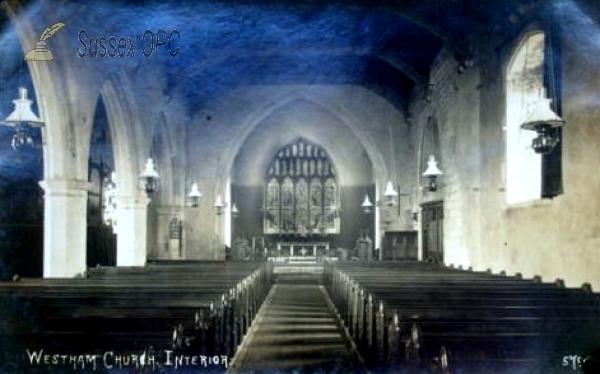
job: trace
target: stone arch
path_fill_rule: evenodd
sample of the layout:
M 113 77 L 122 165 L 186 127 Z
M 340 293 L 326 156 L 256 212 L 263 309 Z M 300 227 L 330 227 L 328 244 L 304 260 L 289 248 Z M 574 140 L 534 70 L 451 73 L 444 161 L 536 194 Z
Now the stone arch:
M 349 174 L 354 171 L 352 166 L 345 161 L 350 153 L 358 153 L 349 150 L 350 141 L 357 142 L 353 146 L 362 147 L 360 143 L 350 131 L 345 131 L 346 126 L 338 117 L 322 106 L 315 105 L 314 101 L 298 98 L 278 107 L 263 118 L 248 136 L 236 156 L 232 168 L 232 175 L 237 183 L 247 183 L 251 180 L 256 183 L 257 174 L 263 175 L 264 170 L 259 171 L 260 167 L 266 169 L 274 154 L 294 139 L 302 138 L 311 143 L 317 144 L 329 153 L 329 158 L 334 162 L 338 171 L 339 182 L 344 185 L 356 184 L 358 178 Z M 312 118 L 316 116 L 317 120 L 302 127 L 293 125 L 293 121 L 288 122 L 286 118 L 295 118 L 299 121 Z M 259 152 L 252 152 L 253 161 L 250 167 L 248 160 L 248 150 L 251 145 L 261 147 Z M 269 136 L 269 131 L 264 128 L 274 130 L 279 125 L 283 126 L 277 135 Z M 372 167 L 371 160 L 368 160 L 369 166 L 369 182 L 374 179 L 370 176 Z M 302 117 L 304 113 L 311 113 L 312 116 L 306 118 Z M 240 160 L 247 166 L 238 168 Z M 361 147 L 360 152 L 364 151 Z
M 113 144 L 113 151 L 117 184 L 117 195 L 118 223 L 116 228 L 117 238 L 117 266 L 141 266 L 145 264 L 147 256 L 147 209 L 148 199 L 142 189 L 138 177 L 143 165 L 149 153 L 142 145 L 142 131 L 139 118 L 136 114 L 137 105 L 130 89 L 131 85 L 125 73 L 118 73 L 108 76 L 101 86 L 100 92 L 106 108 Z
M 116 236 L 114 235 L 115 215 L 112 209 L 114 201 L 112 185 L 115 181 L 114 174 L 114 162 L 113 143 L 105 105 L 99 93 L 95 106 L 94 114 L 91 121 L 90 141 L 88 163 L 88 179 L 90 186 L 87 196 L 87 233 L 86 260 L 89 267 L 100 265 L 107 266 L 114 266 L 116 257 Z
M 135 132 L 136 128 L 135 123 L 132 119 L 133 115 L 132 111 L 126 96 L 116 89 L 115 81 L 116 77 L 109 77 L 101 86 L 100 93 L 107 111 L 109 127 L 113 144 L 113 151 L 116 177 L 119 182 L 120 195 L 135 196 L 139 187 L 137 177 L 141 169 L 139 158 L 136 154 Z
M 172 205 L 174 198 L 174 187 L 175 167 L 173 157 L 173 142 L 170 130 L 171 126 L 169 127 L 163 112 L 161 114 L 158 121 L 154 124 L 152 132 L 152 144 L 150 154 L 152 156 L 156 156 L 155 163 L 159 169 L 160 177 L 161 181 L 159 194 L 160 198 L 158 202 L 164 205 Z M 157 151 L 157 155 L 152 153 Z
M 65 132 L 59 129 L 55 130 L 59 125 L 51 120 L 56 116 L 50 115 L 60 113 L 63 108 L 58 100 L 57 89 L 56 90 L 58 76 L 54 74 L 56 66 L 51 64 L 43 63 L 39 63 L 28 61 L 27 64 L 31 76 L 34 89 L 40 118 L 46 124 L 42 129 L 44 168 L 44 178 L 48 180 L 59 175 L 64 174 L 67 169 L 65 159 L 69 143 L 65 137 Z M 36 35 L 31 24 L 26 18 L 17 16 L 9 4 L 5 4 L 5 9 L 14 28 L 18 36 L 22 50 L 23 56 L 29 50 L 26 41 L 30 40 L 32 35 Z
M 224 161 L 225 175 L 230 175 L 234 164 L 235 158 L 244 143 L 248 137 L 261 122 L 271 114 L 297 100 L 304 100 L 331 113 L 334 117 L 339 118 L 341 122 L 347 125 L 366 151 L 369 156 L 374 172 L 375 181 L 384 180 L 389 173 L 389 168 L 379 148 L 373 138 L 367 133 L 361 132 L 359 123 L 352 113 L 341 107 L 334 107 L 333 103 L 325 103 L 318 101 L 309 95 L 311 91 L 299 90 L 279 99 L 273 101 L 256 110 L 251 114 L 247 116 L 247 120 L 241 127 L 241 133 L 232 140 L 232 151 L 227 156 Z
M 366 140 L 375 143 L 374 136 L 381 135 L 382 130 L 387 128 L 386 122 L 380 125 L 379 134 L 366 134 L 362 137 L 356 133 L 367 129 L 351 112 L 347 115 L 354 120 L 357 131 L 352 131 L 345 120 L 335 113 L 330 107 L 336 108 L 335 97 L 328 96 L 322 101 L 311 92 L 301 89 L 290 94 L 272 101 L 257 114 L 258 110 L 254 111 L 252 120 L 241 126 L 239 131 L 233 138 L 241 143 L 237 150 L 224 156 L 231 156 L 230 170 L 220 175 L 236 177 L 235 183 L 251 181 L 253 187 L 264 182 L 258 182 L 255 177 L 259 172 L 261 181 L 265 170 L 259 171 L 260 167 L 253 168 L 255 162 L 266 168 L 273 153 L 299 136 L 312 143 L 317 144 L 326 149 L 338 172 L 338 180 L 343 196 L 341 209 L 346 217 L 353 215 L 367 218 L 361 219 L 374 227 L 379 224 L 379 210 L 372 217 L 363 215 L 360 205 L 364 196 L 364 190 L 370 190 L 372 185 L 383 185 L 386 181 L 391 160 L 383 160 L 384 149 L 380 146 L 374 152 L 379 158 L 371 156 L 364 145 Z M 294 115 L 305 113 L 307 108 L 312 108 L 316 111 L 308 110 L 326 123 L 336 122 L 322 131 L 314 130 L 321 127 L 309 126 L 306 131 L 296 130 L 292 121 L 286 123 L 279 135 L 271 137 L 263 142 L 268 131 L 275 129 L 280 120 L 287 117 L 300 119 Z M 364 160 L 360 170 L 368 170 L 369 176 L 363 178 L 350 175 L 353 169 L 343 158 L 348 152 L 342 150 L 346 143 L 344 139 L 352 141 L 353 149 L 360 148 L 360 159 Z M 252 171 L 238 164 L 240 155 L 247 166 L 250 162 L 247 156 L 252 148 L 268 142 L 266 149 L 261 147 L 260 155 L 257 160 L 252 159 Z M 355 222 L 347 218 L 344 230 L 355 232 Z M 378 242 L 382 231 L 377 227 L 374 232 Z M 387 144 L 388 137 L 381 137 L 378 144 Z M 219 191 L 227 191 L 222 185 L 215 188 Z M 341 131 L 342 136 L 335 137 L 336 131 Z M 256 201 L 256 196 L 252 195 L 250 201 Z M 353 189 L 345 186 L 358 187 Z M 228 160 L 223 160 L 224 166 Z M 248 215 L 241 213 L 248 219 Z M 232 145 L 229 149 L 236 148 Z M 228 218 L 224 217 L 226 223 Z

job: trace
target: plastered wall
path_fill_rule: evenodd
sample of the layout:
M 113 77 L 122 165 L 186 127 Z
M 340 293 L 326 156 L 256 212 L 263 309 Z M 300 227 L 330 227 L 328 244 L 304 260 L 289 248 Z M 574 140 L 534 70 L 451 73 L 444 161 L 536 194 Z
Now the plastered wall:
M 596 171 L 600 144 L 599 68 L 599 60 L 590 57 L 599 53 L 597 38 L 574 27 L 560 30 L 562 53 L 563 115 L 567 123 L 563 129 L 562 155 L 564 193 L 553 199 L 543 199 L 519 205 L 507 205 L 505 193 L 505 140 L 503 127 L 506 122 L 504 72 L 506 63 L 520 35 L 516 33 L 510 41 L 481 37 L 477 42 L 478 57 L 475 66 L 459 74 L 456 69 L 457 63 L 451 53 L 443 51 L 432 71 L 432 80 L 435 84 L 432 102 L 427 102 L 422 94 L 413 104 L 415 118 L 411 136 L 416 141 L 429 116 L 435 116 L 440 126 L 440 141 L 445 164 L 441 166 L 446 173 L 442 188 L 435 197 L 444 200 L 445 207 L 444 232 L 445 261 L 449 264 L 471 266 L 476 270 L 506 271 L 509 275 L 519 272 L 525 277 L 541 276 L 544 281 L 564 280 L 567 286 L 576 287 L 589 282 L 596 290 L 600 285 L 600 201 L 597 197 L 600 186 L 600 177 Z M 421 201 L 427 200 L 428 196 L 421 196 Z

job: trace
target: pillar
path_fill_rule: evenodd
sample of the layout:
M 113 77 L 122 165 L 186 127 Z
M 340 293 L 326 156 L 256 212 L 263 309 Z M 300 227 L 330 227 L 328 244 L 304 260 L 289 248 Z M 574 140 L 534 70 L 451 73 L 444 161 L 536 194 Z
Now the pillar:
M 86 270 L 87 230 L 87 201 L 90 182 L 84 181 L 61 179 L 52 179 L 40 182 L 40 186 L 44 189 L 44 239 L 43 278 L 65 278 L 72 277 Z
M 145 266 L 147 258 L 147 247 L 148 243 L 147 232 L 147 207 L 150 200 L 143 194 L 139 196 L 120 196 L 117 201 L 118 214 L 116 231 L 117 233 L 117 266 Z

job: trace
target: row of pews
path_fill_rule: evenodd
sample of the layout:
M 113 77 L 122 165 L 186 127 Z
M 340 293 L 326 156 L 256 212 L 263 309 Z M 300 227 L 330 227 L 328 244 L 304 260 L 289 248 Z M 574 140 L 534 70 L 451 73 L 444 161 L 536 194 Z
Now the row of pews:
M 325 284 L 339 317 L 372 372 L 416 373 L 581 373 L 584 357 L 600 345 L 600 299 L 589 288 L 569 289 L 560 284 L 541 283 L 539 279 L 526 280 L 483 272 L 465 271 L 428 263 L 338 263 L 326 264 L 324 275 Z
M 75 279 L 24 279 L 18 282 L 0 283 L 1 304 L 0 345 L 0 372 L 70 372 L 89 369 L 95 372 L 112 372 L 116 369 L 140 370 L 147 364 L 149 371 L 173 369 L 177 366 L 210 366 L 218 372 L 225 372 L 227 360 L 231 359 L 267 294 L 272 282 L 272 264 L 241 262 L 188 262 L 132 267 L 90 269 L 84 277 Z

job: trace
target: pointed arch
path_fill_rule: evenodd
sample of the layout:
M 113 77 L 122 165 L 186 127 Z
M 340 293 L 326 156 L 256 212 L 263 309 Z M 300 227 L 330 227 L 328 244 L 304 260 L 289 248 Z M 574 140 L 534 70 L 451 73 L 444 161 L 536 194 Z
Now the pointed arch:
M 87 222 L 87 251 L 86 260 L 89 268 L 97 265 L 110 266 L 116 265 L 116 237 L 113 231 L 113 227 L 116 223 L 116 204 L 114 192 L 117 180 L 114 175 L 115 165 L 113 150 L 113 145 L 107 112 L 101 95 L 98 95 L 92 122 L 88 167 L 88 179 L 90 186 L 88 193 Z
M 328 102 L 325 100 L 318 100 L 311 95 L 309 88 L 296 91 L 288 95 L 275 100 L 262 106 L 246 117 L 246 122 L 240 127 L 242 130 L 238 135 L 232 138 L 232 143 L 230 149 L 233 151 L 226 154 L 223 159 L 224 163 L 223 165 L 226 171 L 223 175 L 230 175 L 235 163 L 235 158 L 242 146 L 253 131 L 267 118 L 272 114 L 298 100 L 303 100 L 328 112 L 348 126 L 351 132 L 358 140 L 365 150 L 373 167 L 373 172 L 374 180 L 379 181 L 384 181 L 389 173 L 390 166 L 386 161 L 380 148 L 371 134 L 362 130 L 362 126 L 359 121 L 350 111 L 345 108 L 337 106 L 335 102 Z M 344 174 L 339 175 L 340 183 L 344 183 Z

